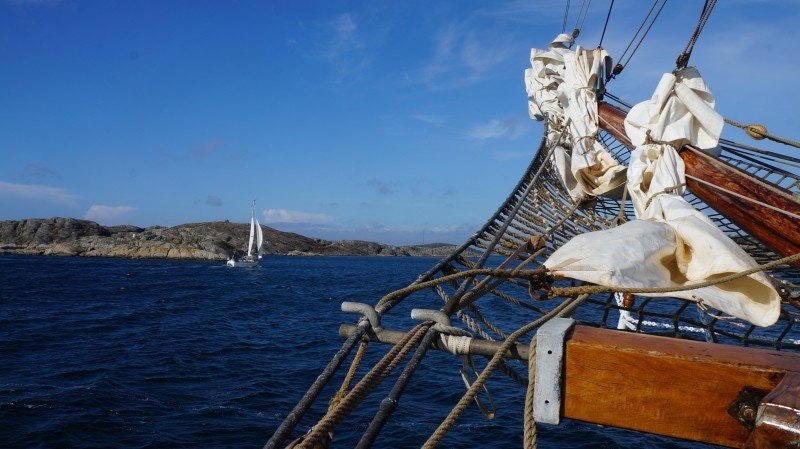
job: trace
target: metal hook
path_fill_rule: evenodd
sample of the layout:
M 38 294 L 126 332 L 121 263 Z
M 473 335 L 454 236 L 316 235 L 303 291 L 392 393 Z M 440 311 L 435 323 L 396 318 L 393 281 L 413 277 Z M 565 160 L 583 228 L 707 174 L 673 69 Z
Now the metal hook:
M 444 334 L 460 336 L 471 336 L 471 333 L 458 327 L 452 326 L 450 318 L 443 311 L 428 309 L 412 309 L 411 314 L 412 319 L 420 321 L 435 321 L 434 329 Z
M 368 320 L 372 328 L 375 332 L 382 330 L 382 327 L 380 321 L 380 317 L 371 305 L 363 303 L 345 301 L 341 303 L 341 309 L 343 312 L 354 313 L 359 313 Z

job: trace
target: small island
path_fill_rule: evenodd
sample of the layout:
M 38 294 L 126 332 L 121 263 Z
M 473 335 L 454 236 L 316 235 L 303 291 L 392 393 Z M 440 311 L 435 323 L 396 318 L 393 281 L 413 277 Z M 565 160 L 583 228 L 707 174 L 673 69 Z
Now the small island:
M 92 221 L 71 218 L 55 217 L 46 219 L 0 220 L 0 254 L 15 254 L 94 257 L 152 258 L 210 260 L 225 260 L 236 250 L 245 247 L 249 224 L 224 222 L 191 223 L 170 227 L 154 226 L 143 228 L 130 225 L 104 226 Z M 372 242 L 353 240 L 333 241 L 308 237 L 294 233 L 285 232 L 263 225 L 266 254 L 302 256 L 443 256 L 450 253 L 455 249 L 454 245 L 439 243 L 420 245 L 396 246 Z

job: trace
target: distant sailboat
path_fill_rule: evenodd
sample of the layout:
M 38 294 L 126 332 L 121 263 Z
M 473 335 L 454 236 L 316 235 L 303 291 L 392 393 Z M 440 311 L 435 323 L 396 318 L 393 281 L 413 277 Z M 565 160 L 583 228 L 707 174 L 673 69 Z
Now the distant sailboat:
M 234 254 L 228 259 L 226 265 L 230 267 L 253 267 L 258 265 L 263 255 L 263 232 L 259 222 L 255 216 L 255 200 L 253 200 L 251 211 L 250 231 L 247 251 L 247 255 L 237 259 Z M 255 249 L 254 247 L 255 240 Z

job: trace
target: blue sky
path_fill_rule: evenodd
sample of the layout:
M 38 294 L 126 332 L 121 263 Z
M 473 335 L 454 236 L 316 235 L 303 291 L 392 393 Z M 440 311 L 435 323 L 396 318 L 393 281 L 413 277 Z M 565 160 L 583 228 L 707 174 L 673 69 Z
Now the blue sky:
M 516 183 L 538 145 L 542 125 L 528 119 L 523 75 L 531 47 L 544 47 L 562 28 L 565 1 L 252 1 L 156 1 L 0 0 L 0 219 L 66 216 L 91 219 L 102 224 L 166 225 L 215 220 L 247 221 L 251 199 L 256 199 L 260 221 L 275 228 L 327 239 L 353 238 L 400 244 L 440 241 L 460 243 L 491 215 Z M 717 110 L 737 121 L 766 123 L 772 133 L 797 138 L 797 120 L 800 1 L 724 1 L 719 3 L 691 57 L 717 97 Z M 671 1 L 625 72 L 608 89 L 634 103 L 649 98 L 661 74 L 674 68 L 674 59 L 684 47 L 703 2 Z M 647 11 L 650 2 L 617 0 L 603 44 L 613 56 L 622 51 Z M 609 2 L 594 0 L 578 44 L 596 47 Z M 574 0 L 567 27 L 572 28 L 580 1 Z M 735 129 L 726 128 L 723 135 L 738 140 L 746 139 Z

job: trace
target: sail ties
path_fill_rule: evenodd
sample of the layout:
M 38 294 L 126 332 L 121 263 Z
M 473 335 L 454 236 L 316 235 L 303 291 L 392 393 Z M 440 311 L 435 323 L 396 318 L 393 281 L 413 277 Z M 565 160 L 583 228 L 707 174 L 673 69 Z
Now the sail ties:
M 550 45 L 548 50 L 531 49 L 531 67 L 525 71 L 525 78 L 529 101 L 529 114 L 533 120 L 548 120 L 548 129 L 553 131 L 548 135 L 549 146 L 554 149 L 551 158 L 558 171 L 562 184 L 574 200 L 581 201 L 589 197 L 605 194 L 614 190 L 623 184 L 625 167 L 618 163 L 596 139 L 599 130 L 596 91 L 601 89 L 612 61 L 604 49 L 587 50 L 578 46 L 574 51 L 570 49 L 572 37 L 561 33 Z M 563 130 L 567 131 L 563 134 L 557 131 Z
M 610 229 L 578 235 L 555 251 L 545 263 L 553 275 L 572 278 L 624 291 L 628 288 L 647 290 L 646 296 L 671 296 L 699 302 L 760 326 L 769 326 L 777 320 L 780 310 L 780 298 L 766 275 L 759 271 L 743 276 L 728 277 L 751 269 L 757 265 L 749 255 L 683 198 L 686 181 L 683 161 L 674 148 L 688 144 L 711 151 L 716 147 L 724 121 L 714 109 L 714 97 L 696 70 L 692 67 L 663 75 L 651 99 L 635 105 L 625 119 L 625 133 L 636 148 L 632 151 L 627 172 L 627 187 L 637 219 Z M 711 282 L 722 278 L 729 279 L 723 283 Z

